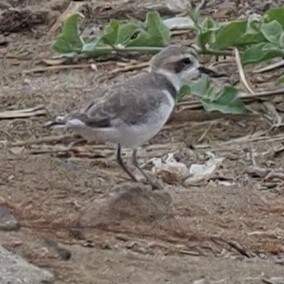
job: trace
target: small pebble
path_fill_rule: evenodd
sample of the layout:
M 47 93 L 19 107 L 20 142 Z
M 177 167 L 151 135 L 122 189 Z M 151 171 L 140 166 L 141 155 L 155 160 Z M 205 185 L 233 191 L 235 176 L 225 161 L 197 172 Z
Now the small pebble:
M 9 208 L 3 205 L 0 205 L 0 230 L 6 231 L 10 231 L 19 229 L 20 226 L 18 221 Z
M 50 249 L 56 253 L 62 260 L 69 260 L 71 257 L 71 252 L 68 250 L 62 247 L 56 242 L 52 240 L 45 240 L 45 244 L 47 245 L 48 249 Z

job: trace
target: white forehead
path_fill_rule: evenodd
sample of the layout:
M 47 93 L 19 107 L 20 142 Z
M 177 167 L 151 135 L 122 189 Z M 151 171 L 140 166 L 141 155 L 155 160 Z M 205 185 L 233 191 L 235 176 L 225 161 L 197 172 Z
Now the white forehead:
M 197 53 L 191 48 L 183 46 L 169 46 L 157 54 L 152 58 L 151 63 L 155 65 L 163 65 L 166 63 L 172 63 L 177 62 L 185 58 L 190 58 L 193 63 L 194 63 L 198 61 L 197 57 Z
M 183 56 L 188 55 L 193 56 L 197 58 L 197 54 L 195 50 L 193 48 L 185 46 L 171 45 L 162 50 L 159 54 L 161 55 L 170 56 L 179 56 L 179 55 Z
M 164 59 L 166 60 L 164 61 L 175 63 L 173 62 L 178 62 L 186 58 L 190 58 L 193 63 L 198 61 L 197 57 L 191 53 L 182 53 L 184 54 L 176 55 L 170 55 Z

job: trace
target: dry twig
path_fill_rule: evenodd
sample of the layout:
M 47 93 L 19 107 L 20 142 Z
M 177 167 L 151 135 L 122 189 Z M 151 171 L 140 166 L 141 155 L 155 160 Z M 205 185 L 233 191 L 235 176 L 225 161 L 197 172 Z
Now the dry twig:
M 73 69 L 77 69 L 90 68 L 91 66 L 91 64 L 71 64 L 67 65 L 59 65 L 49 66 L 39 67 L 27 70 L 22 71 L 22 74 L 36 73 L 40 72 L 55 71 L 62 70 Z
M 71 134 L 64 134 L 66 135 L 62 135 L 52 136 L 42 137 L 38 139 L 33 139 L 26 141 L 19 141 L 10 144 L 11 147 L 28 146 L 33 145 L 47 143 L 52 143 L 61 142 L 61 141 L 69 138 L 73 138 L 75 136 Z
M 244 86 L 248 91 L 249 93 L 254 94 L 255 94 L 251 87 L 250 86 L 247 80 L 246 79 L 245 73 L 243 67 L 241 63 L 240 55 L 238 50 L 236 47 L 234 50 L 235 56 L 235 58 L 237 66 L 239 72 L 240 78 Z
M 11 110 L 0 112 L 0 119 L 10 119 L 21 118 L 25 118 L 35 116 L 45 115 L 47 112 L 47 111 L 43 105 L 39 105 L 33 108 L 30 108 L 18 110 Z
M 274 63 L 271 64 L 262 68 L 260 68 L 256 70 L 255 70 L 252 72 L 256 74 L 260 73 L 264 73 L 275 69 L 280 68 L 284 66 L 284 60 L 281 60 L 281 61 Z

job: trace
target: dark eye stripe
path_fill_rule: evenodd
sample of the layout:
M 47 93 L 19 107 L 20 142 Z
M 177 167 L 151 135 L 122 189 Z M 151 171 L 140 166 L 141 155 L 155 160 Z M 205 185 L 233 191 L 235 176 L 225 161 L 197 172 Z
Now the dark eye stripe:
M 180 60 L 176 63 L 175 72 L 178 73 L 179 73 L 187 68 L 191 65 L 192 65 L 192 62 L 190 58 L 186 57 Z
M 181 60 L 183 63 L 184 64 L 188 64 L 188 65 L 192 63 L 191 59 L 187 57 Z

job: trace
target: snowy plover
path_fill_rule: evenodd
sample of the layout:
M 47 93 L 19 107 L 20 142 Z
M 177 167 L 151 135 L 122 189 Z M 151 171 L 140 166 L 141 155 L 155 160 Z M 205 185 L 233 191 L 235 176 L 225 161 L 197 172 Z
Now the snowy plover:
M 210 74 L 211 70 L 199 65 L 196 53 L 193 49 L 183 46 L 171 45 L 160 52 L 151 59 L 149 69 L 133 76 L 109 88 L 100 99 L 96 99 L 80 111 L 72 113 L 63 117 L 57 117 L 54 122 L 48 123 L 49 126 L 70 128 L 76 133 L 85 138 L 89 142 L 97 141 L 115 143 L 117 146 L 117 162 L 133 181 L 137 182 L 136 178 L 129 170 L 124 163 L 121 156 L 121 147 L 127 147 L 133 149 L 132 160 L 133 164 L 154 188 L 160 188 L 141 168 L 138 163 L 136 156 L 138 147 L 146 142 L 158 133 L 167 121 L 174 108 L 178 92 L 183 85 L 199 78 L 202 73 Z

